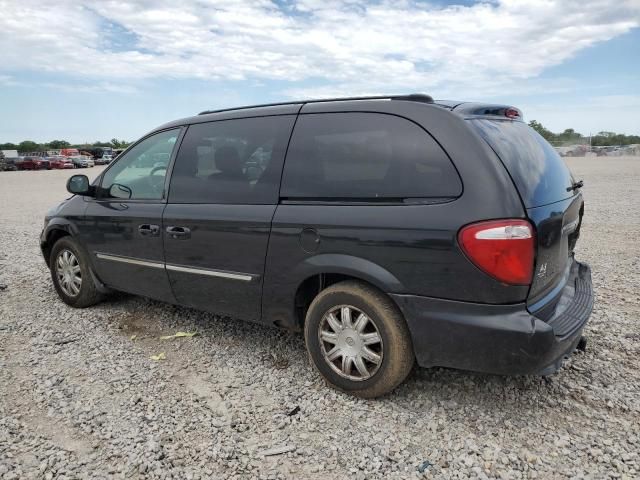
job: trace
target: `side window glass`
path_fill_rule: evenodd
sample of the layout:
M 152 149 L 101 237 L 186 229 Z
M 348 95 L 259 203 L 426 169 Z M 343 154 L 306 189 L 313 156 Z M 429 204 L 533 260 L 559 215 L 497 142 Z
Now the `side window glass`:
M 295 115 L 276 116 L 226 120 L 190 125 L 182 141 L 173 170 L 170 186 L 169 203 L 224 203 L 247 204 L 272 204 L 277 202 L 283 158 Z
M 158 133 L 147 138 L 130 149 L 124 156 L 120 156 L 114 165 L 104 174 L 101 185 L 102 197 L 126 199 L 144 199 L 155 200 L 162 199 L 168 163 L 180 132 L 179 128 Z
M 379 199 L 390 198 L 397 199 L 435 197 L 455 197 L 461 194 L 462 186 L 456 170 L 446 154 L 430 135 L 412 121 L 399 117 L 385 114 L 355 113 L 336 113 L 304 114 L 298 119 L 289 148 L 283 175 L 281 196 L 291 198 Z

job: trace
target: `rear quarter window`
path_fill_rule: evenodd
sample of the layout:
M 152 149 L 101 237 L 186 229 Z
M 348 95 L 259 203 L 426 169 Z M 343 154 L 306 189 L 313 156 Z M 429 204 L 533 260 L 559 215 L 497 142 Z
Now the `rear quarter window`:
M 281 197 L 316 199 L 363 199 L 448 198 L 460 196 L 462 185 L 456 170 L 444 151 L 427 132 L 409 120 L 391 115 L 371 113 L 321 113 L 301 115 L 296 124 L 285 163 L 281 192 Z
M 497 154 L 512 178 L 526 207 L 530 208 L 556 202 L 570 197 L 574 194 L 572 188 L 573 178 L 568 168 L 556 151 L 547 141 L 534 130 L 523 122 L 481 119 L 467 120 L 492 148 Z

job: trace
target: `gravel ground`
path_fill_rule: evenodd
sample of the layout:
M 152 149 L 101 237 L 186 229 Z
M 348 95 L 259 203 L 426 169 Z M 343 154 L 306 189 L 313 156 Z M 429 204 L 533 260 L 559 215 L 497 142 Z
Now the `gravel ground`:
M 45 211 L 65 196 L 64 184 L 71 171 L 0 172 L 0 282 L 8 286 L 0 295 L 0 479 L 57 478 L 312 478 L 640 478 L 640 370 L 638 365 L 640 333 L 640 158 L 569 159 L 576 177 L 585 179 L 586 214 L 577 256 L 591 264 L 597 299 L 592 319 L 585 332 L 589 339 L 588 352 L 575 355 L 561 371 L 550 378 L 489 376 L 446 369 L 417 369 L 394 394 L 373 402 L 354 398 L 329 390 L 308 365 L 302 336 L 126 295 L 118 295 L 91 309 L 73 310 L 57 299 L 37 244 Z M 162 340 L 158 337 L 181 331 L 198 331 L 198 337 Z M 166 360 L 153 361 L 150 357 L 165 352 Z

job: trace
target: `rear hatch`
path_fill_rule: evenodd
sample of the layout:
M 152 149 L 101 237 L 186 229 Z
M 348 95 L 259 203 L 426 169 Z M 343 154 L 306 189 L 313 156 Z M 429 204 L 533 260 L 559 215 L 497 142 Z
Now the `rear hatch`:
M 583 211 L 583 199 L 567 166 L 552 146 L 529 126 L 520 121 L 491 119 L 485 118 L 468 118 L 469 122 L 491 147 L 500 159 L 509 173 L 520 195 L 529 219 L 536 228 L 537 252 L 533 280 L 527 303 L 531 311 L 536 312 L 542 309 L 546 316 L 554 314 L 555 304 L 570 275 L 573 253 L 579 234 Z

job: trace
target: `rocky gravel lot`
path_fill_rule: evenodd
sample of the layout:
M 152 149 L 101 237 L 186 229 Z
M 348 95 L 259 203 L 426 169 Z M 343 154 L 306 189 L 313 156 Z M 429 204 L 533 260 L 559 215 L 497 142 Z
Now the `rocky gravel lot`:
M 199 478 L 323 479 L 344 478 L 640 478 L 640 158 L 569 158 L 575 177 L 585 179 L 586 214 L 578 249 L 578 258 L 591 263 L 597 298 L 594 313 L 586 331 L 589 341 L 587 352 L 574 355 L 561 371 L 550 378 L 489 376 L 445 369 L 416 369 L 405 384 L 384 399 L 369 401 L 352 398 L 327 388 L 308 364 L 302 336 L 120 294 L 91 309 L 73 310 L 58 300 L 39 252 L 38 239 L 45 210 L 66 196 L 64 184 L 71 171 L 0 172 L 0 283 L 7 287 L 0 291 L 0 479 Z M 199 332 L 192 338 L 159 339 L 178 331 Z M 164 353 L 164 361 L 149 358 Z

